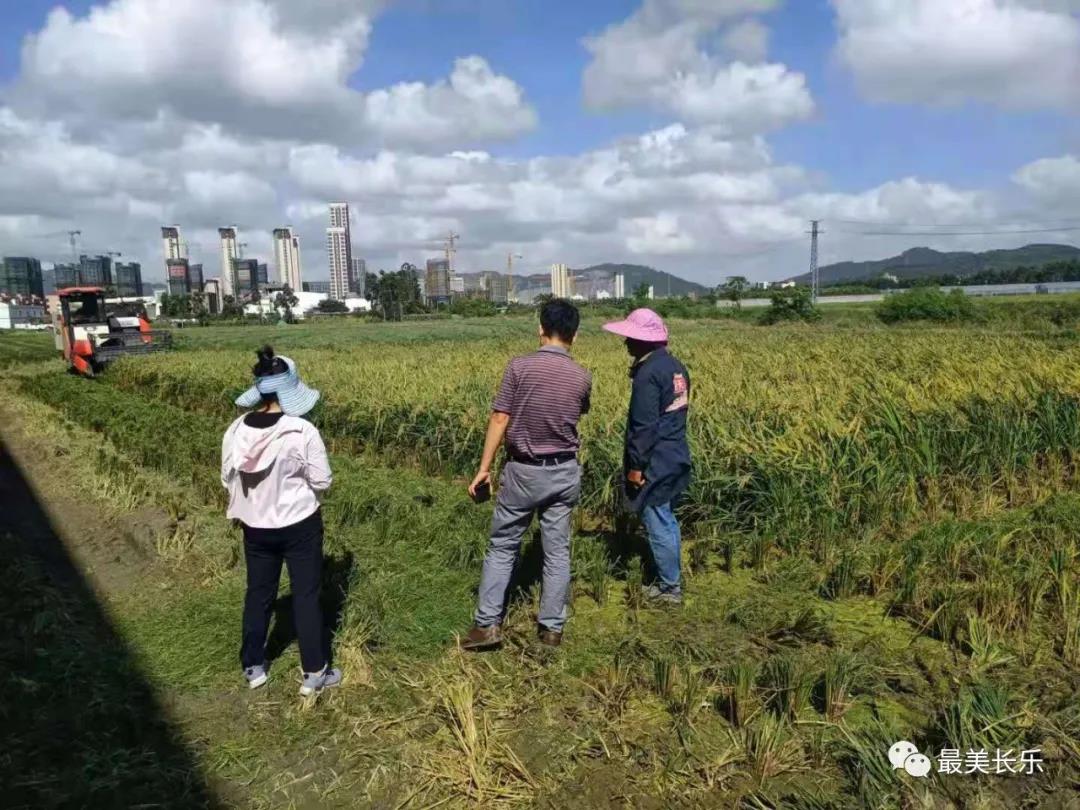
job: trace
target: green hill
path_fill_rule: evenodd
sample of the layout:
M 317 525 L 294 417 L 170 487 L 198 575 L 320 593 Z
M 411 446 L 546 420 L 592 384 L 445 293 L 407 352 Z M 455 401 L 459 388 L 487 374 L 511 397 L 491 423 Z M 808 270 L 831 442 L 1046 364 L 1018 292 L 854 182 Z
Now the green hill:
M 896 276 L 900 281 L 942 275 L 970 276 L 983 271 L 1008 270 L 1026 266 L 1039 266 L 1052 262 L 1080 259 L 1080 248 L 1067 245 L 1035 244 L 1016 249 L 976 252 L 941 252 L 925 247 L 914 248 L 891 258 L 874 261 L 836 263 L 820 268 L 820 278 L 823 285 L 876 279 L 887 273 Z M 796 282 L 809 284 L 811 279 L 809 272 L 792 278 Z
M 622 273 L 624 277 L 626 295 L 631 295 L 640 284 L 652 285 L 657 298 L 685 296 L 691 294 L 701 295 L 708 292 L 708 287 L 688 281 L 672 274 L 647 266 L 630 264 L 604 263 L 570 271 L 577 279 L 584 279 L 591 283 L 602 285 L 614 275 Z M 515 288 L 520 290 L 526 287 L 544 286 L 550 283 L 550 276 L 546 274 L 532 274 L 527 276 L 515 278 Z

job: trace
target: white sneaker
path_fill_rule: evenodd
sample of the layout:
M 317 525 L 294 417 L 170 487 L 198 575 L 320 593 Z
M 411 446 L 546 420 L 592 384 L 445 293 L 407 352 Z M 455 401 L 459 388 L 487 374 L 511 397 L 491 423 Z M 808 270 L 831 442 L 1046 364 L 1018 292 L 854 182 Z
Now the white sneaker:
M 250 689 L 255 689 L 260 687 L 267 683 L 268 679 L 268 672 L 265 664 L 246 668 L 244 671 L 244 675 L 247 680 Z
M 319 692 L 326 688 L 332 688 L 338 686 L 342 680 L 342 674 L 340 669 L 324 667 L 323 671 L 316 673 L 302 673 L 302 684 L 299 691 L 300 695 L 307 697 Z

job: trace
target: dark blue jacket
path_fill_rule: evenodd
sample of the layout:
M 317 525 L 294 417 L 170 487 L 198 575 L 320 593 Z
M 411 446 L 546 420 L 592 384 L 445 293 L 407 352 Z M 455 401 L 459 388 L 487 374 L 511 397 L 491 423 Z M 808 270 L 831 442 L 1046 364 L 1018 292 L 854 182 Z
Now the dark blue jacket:
M 645 486 L 640 489 L 625 485 L 629 506 L 636 511 L 674 501 L 688 488 L 691 476 L 691 462 L 687 436 L 687 422 L 691 380 L 686 368 L 663 347 L 636 363 L 631 370 L 632 389 L 625 444 L 624 467 L 626 472 L 640 470 L 644 473 Z

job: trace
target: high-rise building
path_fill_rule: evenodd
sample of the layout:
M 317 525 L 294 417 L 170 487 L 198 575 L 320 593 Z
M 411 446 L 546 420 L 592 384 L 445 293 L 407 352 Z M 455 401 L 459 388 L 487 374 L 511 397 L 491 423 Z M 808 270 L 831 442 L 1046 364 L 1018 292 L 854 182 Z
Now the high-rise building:
M 425 296 L 429 304 L 449 303 L 451 297 L 450 276 L 450 262 L 446 259 L 428 259 L 426 265 Z
M 79 286 L 79 279 L 78 266 L 72 263 L 65 264 L 54 264 L 54 283 L 57 290 L 66 288 Z
M 12 296 L 30 296 L 44 299 L 44 288 L 40 261 L 34 258 L 24 257 L 4 257 L 3 262 L 0 266 L 0 292 Z
M 163 241 L 163 252 L 165 261 L 181 259 L 185 257 L 185 252 L 182 240 L 179 226 L 166 226 L 161 228 L 161 232 Z
M 256 279 L 255 277 L 256 288 L 261 290 L 269 285 L 269 278 L 268 267 L 266 263 L 257 263 L 256 268 Z
M 207 310 L 211 315 L 219 314 L 221 310 L 222 299 L 219 280 L 215 278 L 204 279 L 203 286 L 203 292 L 206 304 Z
M 114 281 L 116 295 L 120 297 L 140 297 L 144 294 L 141 274 L 141 264 L 133 262 L 127 264 L 118 262 L 114 266 Z
M 199 293 L 203 292 L 204 280 L 203 266 L 200 262 L 199 264 L 189 264 L 188 275 L 188 279 L 189 289 L 191 293 Z
M 340 227 L 350 230 L 350 211 L 348 203 L 331 203 L 329 207 L 330 215 L 330 227 Z
M 168 289 L 169 294 L 173 296 L 185 296 L 191 294 L 189 262 L 186 258 L 179 258 L 166 260 Z
M 238 284 L 235 274 L 235 261 L 240 258 L 238 232 L 236 226 L 219 228 L 221 267 L 220 283 L 222 296 L 238 296 Z
M 353 294 L 359 297 L 364 297 L 366 290 L 366 259 L 355 257 L 351 259 L 349 281 L 349 291 Z
M 350 263 L 349 259 L 348 230 L 342 227 L 333 226 L 326 229 L 330 277 L 330 297 L 337 300 L 343 300 L 348 297 L 349 285 Z
M 253 292 L 258 291 L 259 279 L 259 262 L 254 259 L 234 259 L 232 265 L 232 276 L 235 282 L 232 293 L 238 300 L 250 298 Z
M 561 264 L 553 264 L 551 268 L 551 293 L 553 297 L 569 299 L 573 294 L 573 288 L 568 266 L 560 263 Z
M 81 255 L 79 265 L 79 281 L 82 286 L 109 288 L 113 286 L 112 259 L 108 256 L 100 256 L 92 257 Z
M 452 276 L 450 279 L 450 290 L 452 295 L 464 295 L 466 291 L 466 285 L 465 278 L 461 276 Z
M 331 290 L 330 297 L 339 300 L 345 300 L 350 290 L 350 276 L 353 271 L 350 222 L 350 212 L 348 203 L 331 203 L 329 207 L 330 226 L 327 230 L 327 244 Z
M 622 273 L 618 273 L 614 275 L 614 282 L 613 297 L 616 299 L 626 299 L 625 282 L 625 275 Z
M 489 300 L 497 304 L 505 304 L 509 302 L 509 281 L 508 277 L 496 272 L 487 272 L 481 275 L 480 285 Z
M 295 293 L 302 290 L 302 273 L 301 256 L 298 237 L 290 226 L 273 230 L 276 272 L 278 280 L 281 284 L 290 287 Z

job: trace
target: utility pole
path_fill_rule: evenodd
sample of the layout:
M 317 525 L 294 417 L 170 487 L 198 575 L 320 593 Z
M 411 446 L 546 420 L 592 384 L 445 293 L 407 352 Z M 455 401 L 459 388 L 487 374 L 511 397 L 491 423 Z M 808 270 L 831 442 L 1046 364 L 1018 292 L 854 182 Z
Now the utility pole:
M 507 302 L 508 304 L 512 302 L 514 293 L 513 282 L 513 262 L 515 258 L 522 259 L 522 255 L 510 252 L 507 259 L 507 277 L 508 293 Z
M 810 265 L 812 293 L 812 302 L 816 305 L 818 301 L 820 284 L 819 271 L 818 251 L 819 243 L 819 235 L 823 233 L 820 229 L 820 220 L 813 220 L 811 223 L 811 253 Z

